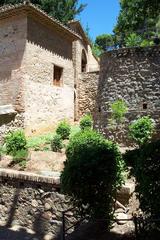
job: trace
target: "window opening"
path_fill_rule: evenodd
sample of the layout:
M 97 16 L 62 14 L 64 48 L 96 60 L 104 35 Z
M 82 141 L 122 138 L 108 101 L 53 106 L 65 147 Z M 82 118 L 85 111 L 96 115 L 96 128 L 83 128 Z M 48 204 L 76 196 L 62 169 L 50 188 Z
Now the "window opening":
M 148 106 L 147 107 L 147 103 L 143 103 L 143 109 L 146 110 Z
M 53 84 L 56 86 L 61 86 L 62 84 L 62 80 L 63 68 L 59 67 L 54 65 L 54 75 Z

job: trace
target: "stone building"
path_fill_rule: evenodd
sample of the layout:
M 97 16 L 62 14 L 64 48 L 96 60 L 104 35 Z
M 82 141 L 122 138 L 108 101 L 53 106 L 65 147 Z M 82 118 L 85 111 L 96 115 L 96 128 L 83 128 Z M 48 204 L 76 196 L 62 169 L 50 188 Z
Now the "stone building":
M 78 21 L 70 22 L 67 27 L 63 25 L 58 21 L 50 17 L 33 5 L 29 3 L 10 6 L 5 6 L 0 8 L 0 133 L 1 137 L 8 129 L 19 127 L 24 127 L 29 134 L 37 129 L 44 129 L 51 125 L 53 126 L 58 121 L 65 118 L 72 120 L 78 117 L 78 84 L 80 72 L 86 72 L 98 70 L 99 66 L 98 60 L 92 55 L 90 44 L 79 22 Z

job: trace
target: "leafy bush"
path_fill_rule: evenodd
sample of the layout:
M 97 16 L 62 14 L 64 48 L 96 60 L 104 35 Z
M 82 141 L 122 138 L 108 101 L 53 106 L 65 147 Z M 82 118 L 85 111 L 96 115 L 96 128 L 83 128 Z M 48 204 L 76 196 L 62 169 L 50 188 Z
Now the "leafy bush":
M 158 140 L 158 141 L 146 144 L 141 147 L 140 150 L 139 159 L 137 155 L 136 170 L 136 179 L 138 184 L 137 185 L 136 191 L 138 192 L 138 195 L 140 203 L 140 208 L 145 212 L 147 216 L 158 217 L 159 219 L 160 213 L 160 140 Z
M 52 140 L 51 141 L 51 147 L 52 151 L 56 152 L 60 152 L 63 147 L 63 144 L 62 139 L 60 135 L 56 134 Z
M 147 116 L 144 116 L 133 122 L 129 127 L 129 133 L 130 137 L 133 141 L 139 145 L 142 145 L 148 142 L 151 138 L 155 128 L 155 124 L 153 119 Z
M 117 100 L 110 105 L 112 113 L 110 121 L 113 122 L 114 126 L 116 123 L 116 125 L 121 124 L 124 120 L 125 114 L 126 114 L 128 110 L 127 105 L 124 100 L 120 99 L 118 100 Z
M 5 152 L 6 151 L 4 146 L 0 145 L 0 156 L 4 154 Z
M 15 155 L 18 152 L 16 151 L 22 150 L 27 148 L 27 143 L 26 138 L 24 133 L 25 132 L 21 130 L 18 130 L 10 132 L 6 135 L 5 140 L 6 150 L 7 154 Z
M 143 41 L 141 37 L 142 36 L 140 36 L 135 33 L 131 33 L 125 40 L 126 46 L 129 47 L 133 47 L 140 46 L 141 42 Z
M 18 150 L 15 154 L 13 158 L 13 161 L 15 164 L 19 164 L 22 168 L 23 170 L 25 168 L 28 155 L 28 150 L 26 149 L 20 149 L 22 150 Z
M 61 136 L 62 139 L 65 140 L 63 139 L 68 139 L 71 131 L 71 127 L 69 123 L 68 122 L 64 120 L 65 121 L 61 121 L 58 126 L 56 130 L 56 133 Z
M 141 42 L 140 46 L 143 47 L 153 46 L 154 44 L 154 42 L 146 39 L 145 39 Z
M 88 114 L 84 116 L 83 116 L 80 121 L 80 126 L 81 130 L 83 130 L 87 128 L 91 128 L 90 129 L 93 127 L 93 123 L 92 116 Z
M 67 160 L 63 171 L 61 176 L 61 180 L 62 188 L 64 193 L 70 196 L 73 206 L 78 207 L 78 213 L 82 216 L 89 216 L 92 218 L 101 218 L 110 219 L 112 215 L 112 202 L 115 195 L 116 189 L 121 185 L 123 177 L 122 176 L 123 163 L 120 152 L 118 150 L 117 145 L 116 145 L 110 141 L 106 140 L 103 136 L 92 130 L 88 130 L 84 131 L 81 131 L 71 138 L 68 146 L 66 152 Z

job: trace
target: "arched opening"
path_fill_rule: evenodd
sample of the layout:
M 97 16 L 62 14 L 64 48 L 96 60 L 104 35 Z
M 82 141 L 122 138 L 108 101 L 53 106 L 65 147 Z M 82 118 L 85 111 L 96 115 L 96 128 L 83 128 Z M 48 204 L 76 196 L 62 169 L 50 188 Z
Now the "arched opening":
M 81 63 L 81 72 L 86 72 L 87 70 L 87 58 L 86 54 L 84 50 L 82 50 L 82 54 Z

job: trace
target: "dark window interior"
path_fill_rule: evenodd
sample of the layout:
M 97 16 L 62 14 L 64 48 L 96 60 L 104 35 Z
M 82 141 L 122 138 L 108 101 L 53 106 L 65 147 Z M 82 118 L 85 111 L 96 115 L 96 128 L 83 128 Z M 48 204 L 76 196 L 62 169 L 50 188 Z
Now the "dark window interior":
M 147 107 L 147 103 L 143 103 L 143 109 L 146 110 L 148 106 Z
M 87 70 L 87 59 L 84 49 L 82 52 L 82 57 L 81 62 L 82 60 L 81 65 L 81 70 L 82 72 L 86 72 Z
M 56 66 L 54 66 L 54 77 L 53 84 L 56 86 L 61 86 L 62 84 L 62 80 L 63 68 Z

